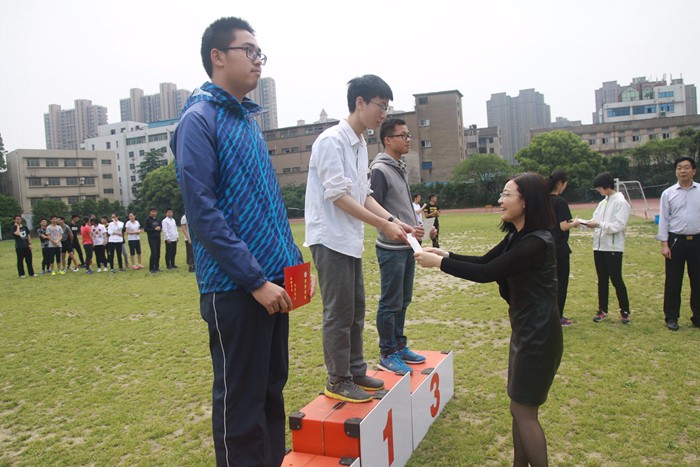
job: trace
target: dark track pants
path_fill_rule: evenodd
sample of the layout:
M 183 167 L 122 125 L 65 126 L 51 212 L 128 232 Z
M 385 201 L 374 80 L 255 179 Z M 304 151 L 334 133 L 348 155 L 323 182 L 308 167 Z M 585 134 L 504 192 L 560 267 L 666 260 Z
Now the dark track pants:
M 284 458 L 286 417 L 284 408 L 283 391 L 288 375 L 288 342 L 289 320 L 287 314 L 278 313 L 271 315 L 248 293 L 239 290 L 235 291 L 202 294 L 200 298 L 201 317 L 207 322 L 214 375 L 212 423 L 217 466 L 279 466 Z

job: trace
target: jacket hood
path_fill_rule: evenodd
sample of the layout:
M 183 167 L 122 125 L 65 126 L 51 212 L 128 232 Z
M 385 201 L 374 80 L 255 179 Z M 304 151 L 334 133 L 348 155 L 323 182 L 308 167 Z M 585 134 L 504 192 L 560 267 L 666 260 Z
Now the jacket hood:
M 372 161 L 369 166 L 370 170 L 372 169 L 374 165 L 378 163 L 382 163 L 396 167 L 402 170 L 405 170 L 406 165 L 403 160 L 396 161 L 393 157 L 385 153 L 379 153 Z

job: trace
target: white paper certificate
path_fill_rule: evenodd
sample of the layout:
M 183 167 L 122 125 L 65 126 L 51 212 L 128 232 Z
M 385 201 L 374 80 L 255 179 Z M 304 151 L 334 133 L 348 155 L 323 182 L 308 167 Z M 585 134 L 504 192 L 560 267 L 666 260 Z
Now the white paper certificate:
M 410 245 L 416 254 L 417 253 L 423 251 L 421 246 L 413 234 L 409 233 L 407 236 Z

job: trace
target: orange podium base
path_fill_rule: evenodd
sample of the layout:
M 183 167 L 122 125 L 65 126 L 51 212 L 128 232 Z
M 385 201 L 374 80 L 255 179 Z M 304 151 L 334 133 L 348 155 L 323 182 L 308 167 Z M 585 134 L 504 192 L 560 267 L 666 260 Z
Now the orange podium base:
M 311 454 L 290 451 L 286 455 L 280 467 L 337 467 L 341 466 L 360 467 L 360 462 L 359 458 L 335 458 Z
M 308 466 L 347 465 L 338 463 L 359 461 L 361 465 L 373 467 L 400 467 L 404 466 L 446 404 L 454 395 L 453 352 L 415 351 L 426 357 L 426 361 L 418 365 L 410 365 L 413 371 L 412 375 L 403 375 L 377 370 L 367 374 L 385 381 L 385 389 L 376 392 L 373 400 L 366 403 L 347 403 L 321 395 L 289 417 L 293 449 L 285 458 L 284 466 Z M 313 458 L 319 463 L 303 464 Z M 297 461 L 296 454 L 305 454 L 312 457 L 301 456 Z

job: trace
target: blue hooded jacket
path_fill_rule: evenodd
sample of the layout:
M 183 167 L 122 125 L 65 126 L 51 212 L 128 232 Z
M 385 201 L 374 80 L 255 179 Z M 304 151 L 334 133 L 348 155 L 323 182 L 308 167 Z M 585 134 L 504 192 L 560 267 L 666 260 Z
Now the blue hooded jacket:
M 283 280 L 285 267 L 300 264 L 304 259 L 294 243 L 281 193 L 262 132 L 254 117 L 264 110 L 247 98 L 241 102 L 220 87 L 208 82 L 194 92 L 186 102 L 180 121 L 169 144 L 175 156 L 176 172 L 180 186 L 192 239 L 198 285 L 201 294 L 242 289 L 250 293 L 268 281 L 279 282 Z

